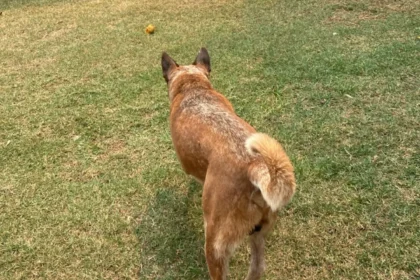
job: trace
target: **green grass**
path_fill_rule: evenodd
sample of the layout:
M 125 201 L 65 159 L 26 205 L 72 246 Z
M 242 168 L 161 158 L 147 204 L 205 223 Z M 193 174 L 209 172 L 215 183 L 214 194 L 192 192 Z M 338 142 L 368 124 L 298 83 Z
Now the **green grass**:
M 173 151 L 168 126 L 168 104 L 166 88 L 160 69 L 160 53 L 165 49 L 181 64 L 191 63 L 200 46 L 206 46 L 212 56 L 212 84 L 231 100 L 239 114 L 259 130 L 271 134 L 283 143 L 296 168 L 298 191 L 292 203 L 280 213 L 278 222 L 267 243 L 267 271 L 264 279 L 418 279 L 420 275 L 420 82 L 420 4 L 416 1 L 343 1 L 338 0 L 270 1 L 137 1 L 133 0 L 87 1 L 1 1 L 0 7 L 0 121 L 0 279 L 207 279 L 203 249 L 204 239 L 201 209 L 201 187 L 183 173 Z M 231 262 L 231 279 L 241 279 L 246 274 L 249 251 L 242 245 Z M 147 36 L 143 30 L 150 22 L 157 26 L 154 36 Z

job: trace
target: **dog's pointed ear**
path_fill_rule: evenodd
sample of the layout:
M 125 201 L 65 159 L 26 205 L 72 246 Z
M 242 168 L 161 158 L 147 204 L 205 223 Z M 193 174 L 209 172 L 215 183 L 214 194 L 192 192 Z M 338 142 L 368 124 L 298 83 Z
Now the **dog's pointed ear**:
M 206 48 L 201 48 L 196 58 L 193 63 L 193 65 L 201 65 L 205 67 L 210 74 L 211 70 L 210 59 L 208 52 Z
M 161 61 L 163 76 L 166 82 L 168 83 L 169 79 L 169 73 L 175 68 L 179 66 L 166 52 L 163 52 L 162 54 Z

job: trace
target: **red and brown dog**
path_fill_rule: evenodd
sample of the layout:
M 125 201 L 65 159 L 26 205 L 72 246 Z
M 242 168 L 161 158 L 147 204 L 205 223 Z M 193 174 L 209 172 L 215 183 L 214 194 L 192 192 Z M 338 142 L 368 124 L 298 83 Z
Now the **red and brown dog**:
M 164 51 L 161 60 L 163 75 L 167 83 L 170 102 L 170 123 L 172 140 L 178 157 L 186 173 L 192 175 L 203 184 L 202 206 L 204 214 L 205 236 L 205 251 L 208 268 L 212 280 L 226 279 L 227 275 L 229 257 L 240 242 L 249 234 L 251 250 L 251 263 L 246 280 L 260 279 L 264 269 L 264 238 L 275 220 L 277 211 L 291 200 L 296 188 L 293 166 L 282 147 L 276 140 L 265 134 L 257 133 L 253 127 L 236 115 L 231 103 L 220 93 L 213 88 L 209 80 L 210 60 L 207 50 L 202 47 L 192 65 L 180 66 Z

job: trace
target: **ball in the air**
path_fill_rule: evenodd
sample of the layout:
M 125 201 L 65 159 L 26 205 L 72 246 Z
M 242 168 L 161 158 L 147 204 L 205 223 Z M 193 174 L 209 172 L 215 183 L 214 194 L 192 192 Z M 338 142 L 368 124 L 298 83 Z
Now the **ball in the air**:
M 155 26 L 151 24 L 150 24 L 146 27 L 145 32 L 148 34 L 153 34 L 155 31 Z

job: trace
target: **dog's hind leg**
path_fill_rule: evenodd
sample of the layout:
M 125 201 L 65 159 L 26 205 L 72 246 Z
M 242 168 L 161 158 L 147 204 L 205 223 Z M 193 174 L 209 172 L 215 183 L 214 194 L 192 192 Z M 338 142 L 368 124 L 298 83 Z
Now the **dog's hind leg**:
M 247 277 L 246 276 L 245 280 L 256 280 L 260 279 L 263 273 L 265 268 L 264 257 L 264 247 L 265 239 L 264 235 L 265 235 L 263 231 L 259 231 L 251 234 L 249 238 L 251 250 L 251 255 L 250 266 Z
M 206 260 L 208 267 L 210 276 L 212 280 L 225 280 L 227 276 L 228 270 L 228 265 L 230 254 L 231 253 L 227 245 L 223 241 L 218 234 L 216 227 L 211 224 L 207 223 L 206 228 L 206 239 L 205 248 Z

